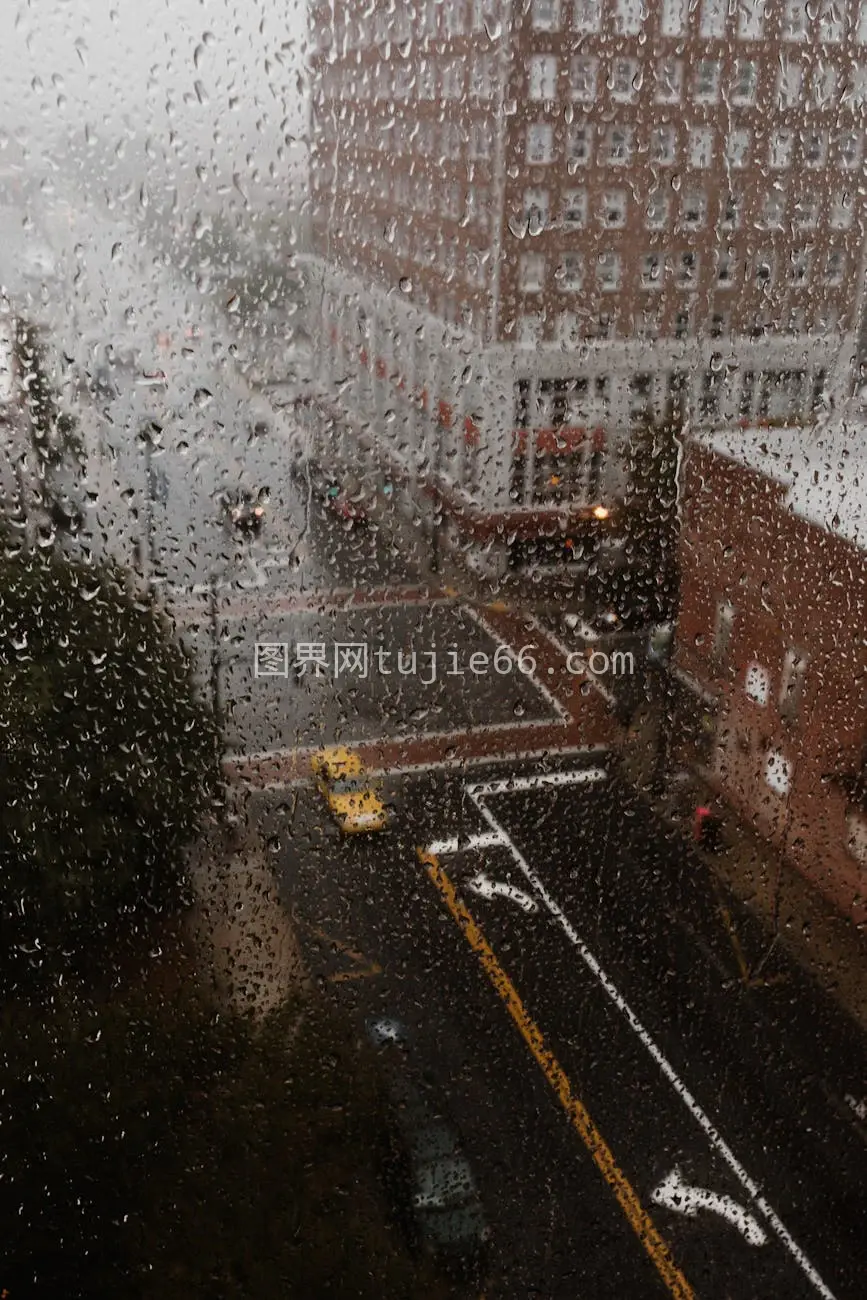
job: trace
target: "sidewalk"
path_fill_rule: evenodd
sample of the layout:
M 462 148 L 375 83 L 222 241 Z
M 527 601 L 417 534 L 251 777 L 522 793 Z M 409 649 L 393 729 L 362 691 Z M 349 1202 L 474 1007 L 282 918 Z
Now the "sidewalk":
M 697 847 L 692 837 L 692 822 L 696 807 L 721 802 L 718 793 L 694 771 L 665 772 L 662 794 L 650 794 L 657 740 L 655 724 L 645 716 L 624 734 L 622 745 L 624 768 L 629 778 L 645 793 L 652 808 L 668 825 L 677 830 L 723 886 L 744 904 L 766 931 L 768 947 L 779 945 L 832 997 L 863 1030 L 867 1031 L 867 937 L 835 909 L 813 885 L 732 811 L 725 809 L 722 826 L 722 846 L 716 854 Z

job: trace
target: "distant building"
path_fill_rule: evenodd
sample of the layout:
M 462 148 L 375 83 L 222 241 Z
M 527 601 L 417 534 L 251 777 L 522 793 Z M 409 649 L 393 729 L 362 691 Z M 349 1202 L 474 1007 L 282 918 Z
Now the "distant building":
M 867 921 L 867 459 L 867 429 L 842 423 L 811 429 L 758 429 L 703 435 L 688 441 L 682 469 L 681 606 L 672 668 L 683 694 L 678 713 L 679 758 L 693 763 L 757 831 L 771 841 L 844 912 L 860 923 Z
M 675 408 L 708 427 L 758 419 L 802 421 L 846 386 L 857 344 L 865 241 L 863 158 L 867 71 L 867 2 L 780 0 L 734 6 L 727 0 L 515 0 L 413 0 L 357 6 L 314 0 L 311 11 L 313 245 L 322 274 L 316 304 L 323 376 L 393 457 L 422 480 L 436 478 L 461 529 L 477 538 L 533 536 L 571 524 L 623 491 L 622 452 L 632 421 Z

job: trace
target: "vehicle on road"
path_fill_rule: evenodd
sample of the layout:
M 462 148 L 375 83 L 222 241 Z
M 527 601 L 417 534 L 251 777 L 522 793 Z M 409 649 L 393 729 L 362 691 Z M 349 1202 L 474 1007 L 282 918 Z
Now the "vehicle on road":
M 369 519 L 367 493 L 359 481 L 354 478 L 346 478 L 341 481 L 333 479 L 329 481 L 325 493 L 326 507 L 350 528 L 367 525 Z
M 416 1066 L 409 1034 L 400 1020 L 379 1017 L 366 1023 L 368 1038 L 380 1057 L 389 1114 L 389 1130 L 384 1157 L 384 1177 L 400 1225 L 412 1249 L 429 1256 L 443 1271 L 480 1284 L 483 1276 L 487 1244 L 490 1232 L 473 1173 L 456 1129 L 439 1102 L 432 1077 Z
M 229 525 L 239 533 L 246 536 L 258 536 L 264 523 L 266 514 L 265 505 L 267 498 L 267 492 L 263 490 L 256 494 L 244 489 L 239 489 L 223 498 Z
M 311 766 L 317 785 L 341 831 L 346 834 L 383 830 L 388 826 L 388 811 L 375 785 L 358 756 L 342 745 L 324 749 L 313 756 Z

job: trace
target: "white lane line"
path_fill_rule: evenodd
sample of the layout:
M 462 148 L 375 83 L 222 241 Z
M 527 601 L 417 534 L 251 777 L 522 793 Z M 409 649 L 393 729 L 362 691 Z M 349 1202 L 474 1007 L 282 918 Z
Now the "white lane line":
M 534 615 L 527 616 L 527 622 L 535 627 L 541 636 L 547 639 L 563 656 L 564 666 L 570 661 L 570 655 L 578 653 L 582 647 L 568 647 L 555 632 L 541 624 Z M 599 675 L 592 673 L 588 668 L 587 672 L 580 675 L 582 681 L 586 681 L 609 703 L 615 703 L 615 695 L 600 683 Z M 577 673 L 574 679 L 578 679 Z
M 366 770 L 372 775 L 383 775 L 388 777 L 411 776 L 424 772 L 501 765 L 506 761 L 520 762 L 549 759 L 553 757 L 570 757 L 578 755 L 608 753 L 608 747 L 604 745 L 592 746 L 572 746 L 561 748 L 551 748 L 515 752 L 512 756 L 505 754 L 473 756 L 465 758 L 448 757 L 423 763 L 384 768 L 369 764 Z M 255 793 L 266 791 L 278 792 L 287 789 L 293 789 L 310 784 L 310 777 L 302 774 L 285 780 L 277 780 L 253 786 L 238 782 L 239 788 L 248 788 Z M 307 753 L 316 752 L 312 751 L 278 751 L 285 754 L 294 752 Z M 243 761 L 243 755 L 231 760 L 235 763 Z
M 506 778 L 492 782 L 472 784 L 467 787 L 467 792 L 474 801 L 487 796 L 505 793 L 521 792 L 544 787 L 558 787 L 601 782 L 608 778 L 608 770 L 601 768 L 588 768 L 570 771 L 536 774 L 523 777 L 519 776 Z
M 517 865 L 614 1005 L 622 1015 L 704 1133 L 714 1150 L 718 1153 L 772 1227 L 783 1245 L 824 1300 L 836 1300 L 833 1294 L 789 1232 L 773 1208 L 763 1196 L 759 1187 L 736 1157 L 720 1133 L 593 954 L 585 945 L 568 919 L 538 876 L 483 802 L 484 795 L 473 794 L 474 787 L 468 787 L 467 792 L 481 815 L 493 831 L 503 835 Z
M 488 832 L 480 834 L 471 835 L 463 839 L 456 837 L 440 841 L 435 841 L 426 849 L 429 853 L 439 856 L 487 848 L 508 847 L 507 842 L 500 833 Z
M 504 642 L 479 611 L 468 605 L 462 605 L 460 608 L 466 611 L 469 615 L 497 645 L 506 651 L 513 663 L 517 666 L 518 654 L 508 643 Z M 571 716 L 566 708 L 554 695 L 541 679 L 533 674 L 521 673 L 545 698 L 558 717 L 562 722 L 567 723 L 571 721 Z M 516 667 L 516 672 L 522 671 Z

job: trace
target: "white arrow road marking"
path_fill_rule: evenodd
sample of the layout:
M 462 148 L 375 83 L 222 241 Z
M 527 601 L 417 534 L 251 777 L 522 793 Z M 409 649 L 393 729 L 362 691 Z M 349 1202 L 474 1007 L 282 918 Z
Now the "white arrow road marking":
M 600 782 L 607 779 L 608 773 L 604 768 L 587 768 L 570 771 L 544 773 L 522 777 L 513 777 L 486 783 L 473 784 L 467 787 L 467 793 L 474 801 L 492 795 L 521 792 L 547 787 L 557 787 Z
M 501 847 L 508 847 L 508 842 L 500 832 L 489 832 L 473 835 L 461 840 L 457 837 L 434 842 L 428 846 L 427 852 L 436 856 L 456 853 L 460 851 L 470 851 L 478 849 Z
M 679 1169 L 675 1167 L 651 1194 L 651 1202 L 693 1219 L 700 1210 L 710 1211 L 727 1220 L 745 1239 L 750 1245 L 758 1247 L 766 1244 L 767 1235 L 755 1218 L 730 1196 L 687 1184 L 681 1176 Z
M 506 794 L 517 789 L 556 784 L 567 785 L 589 780 L 603 780 L 607 775 L 603 769 L 582 769 L 578 772 L 542 775 L 538 777 L 467 785 L 467 793 L 490 828 L 504 837 L 515 862 L 535 893 L 574 947 L 580 958 L 634 1033 L 706 1136 L 710 1145 L 722 1158 L 816 1291 L 826 1300 L 835 1300 L 834 1294 L 798 1245 L 772 1206 L 763 1195 L 760 1187 L 737 1158 L 710 1117 L 701 1106 L 590 949 L 586 945 L 560 906 L 484 802 L 490 794 Z
M 492 880 L 482 872 L 466 882 L 466 887 L 475 893 L 485 898 L 504 897 L 516 903 L 526 912 L 533 912 L 537 910 L 537 904 L 530 896 L 517 888 L 506 883 Z

